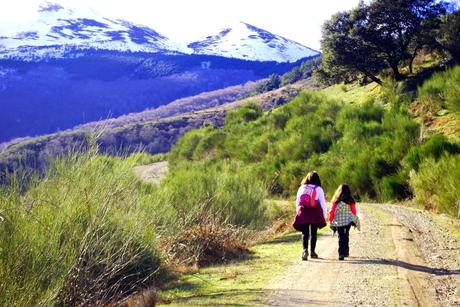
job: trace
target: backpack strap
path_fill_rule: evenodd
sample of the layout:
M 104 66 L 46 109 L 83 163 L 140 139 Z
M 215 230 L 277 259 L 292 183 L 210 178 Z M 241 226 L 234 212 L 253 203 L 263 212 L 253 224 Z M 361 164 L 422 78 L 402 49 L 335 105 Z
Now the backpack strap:
M 314 204 L 311 206 L 316 206 L 315 201 L 316 203 L 316 190 L 317 186 L 315 186 L 312 191 L 311 196 L 311 204 Z

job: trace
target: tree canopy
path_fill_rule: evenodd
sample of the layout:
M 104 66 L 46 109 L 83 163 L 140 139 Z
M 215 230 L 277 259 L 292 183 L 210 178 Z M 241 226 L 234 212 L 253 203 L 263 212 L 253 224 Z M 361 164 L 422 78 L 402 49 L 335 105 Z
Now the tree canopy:
M 439 35 L 437 35 L 437 40 L 443 49 L 447 50 L 452 56 L 455 62 L 460 63 L 460 9 L 444 17 L 440 28 Z
M 408 63 L 410 67 L 417 51 L 433 39 L 432 29 L 439 28 L 441 18 L 447 9 L 445 3 L 433 0 L 375 0 L 367 5 L 362 3 L 356 8 L 350 11 L 337 13 L 323 25 L 321 46 L 323 51 L 323 59 L 320 69 L 321 73 L 346 82 L 348 78 L 363 75 L 380 84 L 383 82 L 376 75 L 384 68 L 391 69 L 396 80 L 401 80 L 403 76 L 400 71 L 400 65 Z

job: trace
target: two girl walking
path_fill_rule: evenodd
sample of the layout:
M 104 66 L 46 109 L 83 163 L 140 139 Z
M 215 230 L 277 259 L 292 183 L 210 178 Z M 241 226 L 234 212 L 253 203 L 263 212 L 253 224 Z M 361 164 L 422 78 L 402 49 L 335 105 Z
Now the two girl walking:
M 302 260 L 308 260 L 308 256 L 314 259 L 319 257 L 315 251 L 317 239 L 317 230 L 326 226 L 327 214 L 327 206 L 319 175 L 315 172 L 310 172 L 302 181 L 297 193 L 296 202 L 296 216 L 293 224 L 294 228 L 302 233 L 302 243 L 303 249 L 302 256 Z M 356 220 L 356 205 L 351 193 L 349 186 L 345 184 L 341 184 L 336 191 L 332 200 L 332 207 L 329 216 L 330 223 L 332 228 L 337 230 L 339 239 L 338 260 L 344 260 L 344 258 L 349 256 L 349 233 L 351 226 Z M 310 255 L 308 252 L 308 246 L 310 238 Z

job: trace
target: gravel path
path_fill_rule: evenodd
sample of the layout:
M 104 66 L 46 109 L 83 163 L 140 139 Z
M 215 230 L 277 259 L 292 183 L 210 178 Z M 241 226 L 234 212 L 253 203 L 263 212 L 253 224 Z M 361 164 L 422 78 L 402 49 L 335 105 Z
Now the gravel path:
M 451 235 L 444 225 L 439 224 L 434 221 L 431 214 L 426 212 L 415 210 L 406 209 L 398 206 L 382 206 L 381 204 L 378 208 L 394 216 L 413 236 L 417 250 L 421 257 L 428 267 L 432 268 L 431 274 L 427 276 L 427 283 L 434 293 L 436 303 L 441 306 L 460 306 L 460 241 Z M 454 227 L 460 230 L 460 222 L 454 220 L 446 219 L 445 222 L 454 223 Z
M 441 227 L 433 222 L 428 214 L 395 206 L 377 205 L 360 205 L 359 209 L 361 221 L 361 233 L 352 228 L 350 235 L 350 257 L 343 261 L 338 261 L 337 248 L 337 235 L 332 238 L 332 232 L 328 232 L 319 238 L 316 251 L 320 256 L 319 260 L 300 261 L 301 242 L 299 234 L 299 260 L 292 264 L 283 275 L 274 279 L 267 290 L 270 294 L 264 299 L 265 304 L 272 306 L 304 306 L 308 305 L 343 306 L 460 306 L 459 294 L 460 264 L 460 244 Z

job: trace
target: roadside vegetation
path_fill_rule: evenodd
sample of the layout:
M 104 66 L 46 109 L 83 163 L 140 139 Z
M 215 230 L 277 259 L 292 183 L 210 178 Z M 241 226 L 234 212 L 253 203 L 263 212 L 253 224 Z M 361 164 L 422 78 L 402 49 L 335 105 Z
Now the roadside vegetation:
M 247 170 L 232 162 L 214 166 L 194 166 L 168 177 L 158 186 L 145 184 L 136 178 L 132 168 L 146 157 L 138 154 L 127 158 L 119 158 L 98 155 L 95 147 L 91 147 L 88 152 L 72 154 L 55 160 L 50 166 L 43 178 L 24 179 L 19 172 L 9 178 L 9 184 L 0 188 L 0 305 L 9 305 L 12 301 L 21 306 L 44 305 L 101 305 L 116 301 L 137 290 L 157 286 L 166 280 L 171 273 L 170 267 L 176 264 L 200 265 L 227 261 L 230 257 L 238 257 L 246 250 L 251 233 L 268 225 L 270 219 L 264 203 L 265 189 Z

